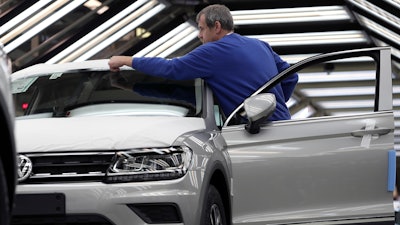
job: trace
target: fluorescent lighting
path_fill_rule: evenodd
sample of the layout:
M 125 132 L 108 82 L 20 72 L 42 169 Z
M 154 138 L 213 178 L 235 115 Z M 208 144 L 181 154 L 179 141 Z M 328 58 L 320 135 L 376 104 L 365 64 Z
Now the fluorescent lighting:
M 160 56 L 160 54 L 164 52 L 169 48 L 170 48 L 175 45 L 173 44 L 179 43 L 180 40 L 186 37 L 191 33 L 193 33 L 193 30 L 187 29 L 185 29 L 185 30 L 179 33 L 167 41 L 163 43 L 163 44 L 153 51 L 156 56 Z
M 247 37 L 257 38 L 264 41 L 268 42 L 271 46 L 285 46 L 304 45 L 327 44 L 352 43 L 365 43 L 367 40 L 363 32 L 355 30 L 356 31 L 345 31 L 323 32 L 296 33 L 288 34 L 261 35 L 250 35 Z
M 84 2 L 84 6 L 88 8 L 93 11 L 94 10 L 96 10 L 97 9 L 97 13 L 98 14 L 100 15 L 101 14 L 108 10 L 110 8 L 107 6 L 102 7 L 99 9 L 96 8 L 100 7 L 103 4 L 100 1 L 96 0 L 88 0 L 85 4 Z
M 364 24 L 364 27 L 369 30 L 373 32 L 383 36 L 394 41 L 396 43 L 400 43 L 400 38 L 399 34 L 396 33 L 373 21 L 365 17 L 358 14 L 357 15 L 361 23 Z M 400 29 L 400 25 L 396 26 Z M 400 19 L 399 22 L 400 24 Z
M 49 6 L 42 10 L 41 10 L 33 16 L 24 22 L 2 37 L 0 38 L 0 42 L 5 43 L 7 43 L 22 33 L 31 28 L 36 24 L 37 24 L 42 20 L 48 16 L 60 7 L 65 4 L 65 1 L 57 1 Z
M 114 28 L 115 30 L 115 24 L 127 17 L 127 16 L 131 14 L 138 8 L 150 0 L 138 0 L 107 21 L 99 26 L 95 29 L 62 51 L 46 62 L 47 63 L 57 63 L 61 61 L 64 57 L 67 57 L 87 43 L 99 36 L 103 31 L 109 29 Z
M 299 73 L 299 79 L 298 83 L 319 83 L 332 82 L 349 81 L 353 81 L 376 80 L 376 72 L 371 70 L 369 71 L 354 71 L 338 72 L 332 71 L 329 75 L 325 72 L 307 73 Z
M 182 39 L 180 40 L 160 54 L 157 56 L 162 57 L 166 57 L 174 52 L 198 36 L 198 32 L 196 31 L 190 33 Z
M 294 105 L 298 104 L 298 102 L 294 97 L 290 97 L 288 101 L 286 102 L 286 106 L 289 108 L 293 107 Z
M 190 24 L 186 22 L 181 24 L 177 27 L 172 30 L 163 36 L 146 47 L 134 55 L 134 56 L 138 57 L 147 56 L 155 56 L 155 54 L 149 52 L 158 52 L 156 49 L 164 43 L 175 36 L 180 33 L 184 30 L 188 28 L 190 25 Z
M 198 31 L 196 27 L 187 22 L 185 22 L 172 30 L 139 52 L 134 55 L 135 57 L 144 56 L 150 57 L 155 56 L 162 57 L 166 57 L 174 52 L 182 46 L 189 42 L 197 37 Z
M 383 0 L 386 2 L 390 4 L 394 7 L 398 9 L 400 9 L 400 0 Z
M 96 39 L 86 44 L 78 53 L 84 51 L 82 52 L 86 52 L 73 61 L 82 61 L 87 59 L 91 57 L 106 47 L 110 45 L 143 23 L 155 15 L 166 7 L 164 4 L 159 4 L 148 11 L 127 25 L 120 26 L 121 29 L 110 36 L 106 33 L 97 38 L 100 39 L 104 39 L 99 43 Z M 147 6 L 151 7 L 154 5 L 150 4 Z M 154 3 L 158 3 L 155 0 Z M 103 38 L 108 36 L 108 38 Z M 68 60 L 68 56 L 66 59 Z
M 400 118 L 400 111 L 394 111 L 393 114 L 394 112 L 394 117 Z M 395 125 L 400 127 L 400 121 L 396 122 L 397 125 Z M 400 132 L 400 130 L 397 131 Z
M 303 88 L 299 91 L 305 96 L 310 97 L 334 97 L 345 96 L 366 95 L 374 95 L 375 93 L 375 87 L 373 86 L 367 86 L 363 87 L 347 87 L 327 88 Z
M 373 12 L 373 15 L 378 17 L 390 24 L 398 28 L 400 28 L 400 21 L 399 17 L 393 15 L 386 11 L 367 1 L 363 0 L 350 0 L 350 2 L 367 11 Z
M 399 107 L 400 105 L 400 99 L 393 99 L 393 107 Z
M 336 109 L 350 109 L 354 108 L 358 110 L 364 108 L 373 108 L 375 103 L 374 100 L 375 99 L 367 100 L 357 100 L 353 99 L 355 100 L 341 101 L 320 101 L 319 100 L 318 105 L 325 109 L 329 110 Z
M 145 3 L 149 2 L 149 0 L 137 0 L 132 4 L 104 23 L 99 26 L 95 29 L 62 51 L 46 62 L 51 64 L 54 63 L 59 63 L 63 58 L 67 57 L 72 54 L 86 44 L 93 40 L 100 35 L 103 31 L 112 29 L 116 29 L 116 24 L 125 19 L 129 16 L 136 15 L 134 12 Z
M 280 55 L 282 59 L 289 63 L 290 64 L 294 64 L 300 61 L 316 55 L 322 54 L 322 51 L 321 53 L 309 54 L 302 54 L 284 55 Z M 355 62 L 372 62 L 373 60 L 369 57 L 356 57 L 354 58 L 349 58 L 337 60 L 335 60 L 335 63 Z
M 302 109 L 295 113 L 291 116 L 291 119 L 297 119 L 308 118 L 315 114 L 316 112 L 315 108 L 309 105 L 308 106 Z
M 73 0 L 75 1 L 71 1 L 71 3 L 67 5 L 38 24 L 27 31 L 25 32 L 20 36 L 9 44 L 5 46 L 4 50 L 8 53 L 10 52 L 23 43 L 50 25 L 55 22 L 63 16 L 71 11 L 86 1 L 87 0 Z M 60 2 L 62 1 L 58 1 L 56 2 Z
M 250 10 L 231 11 L 232 15 L 235 25 L 261 24 L 284 23 L 295 23 L 299 22 L 320 21 L 345 20 L 349 20 L 351 19 L 345 9 L 341 6 L 323 6 L 319 7 L 301 7 L 297 8 L 277 9 Z
M 103 4 L 100 1 L 96 0 L 88 0 L 88 1 L 83 4 L 83 5 L 91 10 L 94 10 Z
M 398 85 L 393 85 L 393 94 L 400 94 L 400 86 Z
M 50 0 L 43 0 L 39 1 L 27 9 L 10 20 L 0 27 L 0 35 L 1 35 L 17 25 L 18 24 L 25 20 L 30 16 L 35 13 L 39 10 L 46 5 L 52 1 Z M 4 44 L 4 41 L 0 39 L 2 43 L 3 42 Z

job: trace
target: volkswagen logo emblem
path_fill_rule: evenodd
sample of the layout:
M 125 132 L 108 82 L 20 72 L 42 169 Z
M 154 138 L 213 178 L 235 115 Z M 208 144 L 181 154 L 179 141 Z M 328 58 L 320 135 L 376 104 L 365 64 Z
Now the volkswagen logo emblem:
M 31 174 L 32 170 L 32 163 L 30 159 L 26 156 L 22 155 L 18 155 L 18 171 L 17 169 L 18 177 L 18 181 L 20 182 L 25 180 L 28 179 Z

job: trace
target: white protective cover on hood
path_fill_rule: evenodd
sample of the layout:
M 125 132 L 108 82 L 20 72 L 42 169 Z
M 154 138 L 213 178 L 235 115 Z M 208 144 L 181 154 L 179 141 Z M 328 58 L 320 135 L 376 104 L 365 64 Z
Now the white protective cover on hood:
M 45 152 L 64 151 L 105 150 L 124 149 L 146 147 L 168 147 L 182 134 L 192 131 L 205 129 L 205 124 L 203 118 L 179 117 L 155 117 L 109 116 L 97 116 L 94 117 L 54 118 L 20 119 L 16 119 L 16 134 L 17 148 L 18 152 Z

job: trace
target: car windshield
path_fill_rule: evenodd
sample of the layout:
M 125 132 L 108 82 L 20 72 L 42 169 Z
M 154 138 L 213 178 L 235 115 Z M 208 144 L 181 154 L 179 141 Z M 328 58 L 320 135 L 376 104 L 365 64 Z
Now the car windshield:
M 117 73 L 113 73 L 109 71 L 95 71 L 84 70 L 61 73 L 42 74 L 34 77 L 32 76 L 25 78 L 12 81 L 12 88 L 16 109 L 15 109 L 17 117 L 67 117 L 82 116 L 105 115 L 124 115 L 155 116 L 159 115 L 168 116 L 182 116 L 191 117 L 198 116 L 201 111 L 201 100 L 198 98 L 200 89 L 199 84 L 199 80 L 187 80 L 181 81 L 169 80 L 162 78 L 149 76 L 134 70 L 125 70 Z

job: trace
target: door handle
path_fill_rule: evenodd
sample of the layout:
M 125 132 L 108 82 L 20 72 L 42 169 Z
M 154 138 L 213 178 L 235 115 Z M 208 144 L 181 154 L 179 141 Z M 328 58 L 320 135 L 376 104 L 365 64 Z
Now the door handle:
M 355 137 L 363 137 L 365 135 L 384 135 L 389 133 L 393 130 L 389 128 L 375 128 L 373 129 L 367 129 L 369 130 L 364 129 L 358 130 L 351 132 L 351 135 Z

